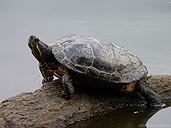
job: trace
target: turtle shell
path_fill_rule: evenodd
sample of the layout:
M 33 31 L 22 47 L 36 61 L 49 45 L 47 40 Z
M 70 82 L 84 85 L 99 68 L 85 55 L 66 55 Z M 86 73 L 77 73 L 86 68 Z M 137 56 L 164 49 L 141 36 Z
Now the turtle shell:
M 144 65 L 143 64 L 139 58 L 124 48 L 118 46 L 112 43 L 106 41 L 102 39 L 97 39 L 93 37 L 73 34 L 72 35 L 68 35 L 59 39 L 58 39 L 56 44 L 52 45 L 52 51 L 57 61 L 66 66 L 67 68 L 79 73 L 84 74 L 88 77 L 91 77 L 108 82 L 121 83 L 129 83 L 140 79 L 148 73 L 146 66 Z

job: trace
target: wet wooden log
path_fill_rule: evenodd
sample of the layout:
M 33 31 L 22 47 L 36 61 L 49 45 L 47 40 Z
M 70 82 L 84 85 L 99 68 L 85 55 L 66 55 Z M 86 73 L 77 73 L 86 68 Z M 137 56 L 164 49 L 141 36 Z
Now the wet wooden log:
M 60 92 L 61 92 L 60 81 L 56 79 L 55 81 L 49 82 L 43 85 L 41 89 L 39 89 L 34 92 L 25 92 L 12 97 L 5 100 L 0 104 L 0 121 L 1 127 L 7 128 L 12 127 L 66 127 L 80 121 L 87 120 L 92 117 L 104 114 L 112 110 L 117 110 L 115 109 L 131 106 L 137 106 L 141 105 L 141 104 L 133 93 L 127 94 L 120 93 L 116 91 L 109 89 L 100 89 L 89 87 L 75 87 L 75 93 L 74 97 L 70 100 L 66 100 L 62 98 Z M 161 95 L 163 99 L 171 100 L 171 75 L 156 75 L 149 78 L 147 83 L 150 88 Z

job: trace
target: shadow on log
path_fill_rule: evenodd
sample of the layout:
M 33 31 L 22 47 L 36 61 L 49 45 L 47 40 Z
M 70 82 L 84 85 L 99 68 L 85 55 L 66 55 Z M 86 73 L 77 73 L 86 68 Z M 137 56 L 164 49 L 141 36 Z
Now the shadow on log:
M 60 92 L 61 92 L 60 81 L 56 80 L 51 82 L 44 84 L 41 89 L 39 89 L 34 92 L 29 92 L 19 94 L 13 97 L 7 99 L 3 101 L 0 105 L 0 121 L 1 127 L 7 128 L 10 127 L 66 127 L 81 121 L 100 115 L 102 115 L 112 110 L 116 110 L 116 109 L 125 107 L 134 106 L 138 106 L 143 105 L 137 99 L 136 95 L 133 93 L 125 94 L 109 89 L 100 89 L 89 87 L 75 87 L 75 93 L 74 97 L 70 100 L 66 100 L 62 98 Z M 167 75 L 156 75 L 149 78 L 148 82 L 148 86 L 153 90 L 162 96 L 163 99 L 170 101 L 171 97 L 171 76 Z

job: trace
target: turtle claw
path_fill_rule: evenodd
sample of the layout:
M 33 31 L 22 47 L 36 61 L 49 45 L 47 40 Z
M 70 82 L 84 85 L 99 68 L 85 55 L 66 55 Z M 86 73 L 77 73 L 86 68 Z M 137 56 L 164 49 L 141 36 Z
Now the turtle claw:
M 64 98 L 65 96 L 65 92 L 63 91 L 61 91 L 61 94 Z
M 165 105 L 162 101 L 162 99 L 159 94 L 155 94 L 155 97 L 151 96 L 151 103 L 150 101 L 149 106 L 155 109 L 160 109 L 164 107 L 165 107 Z
M 61 91 L 61 94 L 63 98 L 69 100 L 71 98 L 67 93 L 66 95 L 65 91 Z
M 46 77 L 48 78 L 44 78 L 42 81 L 42 83 L 44 83 L 49 82 L 53 80 L 53 77 Z
M 44 80 L 43 78 L 42 83 L 46 83 L 47 82 L 45 78 Z
M 155 109 L 160 109 L 166 106 L 166 104 L 161 103 L 157 104 L 155 103 L 151 103 L 149 106 Z

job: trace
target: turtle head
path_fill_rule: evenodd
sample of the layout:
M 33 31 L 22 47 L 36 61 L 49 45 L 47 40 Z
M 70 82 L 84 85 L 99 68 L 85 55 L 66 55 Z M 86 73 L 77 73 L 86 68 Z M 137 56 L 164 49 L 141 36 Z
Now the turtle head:
M 33 36 L 30 36 L 28 43 L 28 45 L 30 48 L 32 52 L 32 53 L 37 60 L 42 64 L 47 63 L 45 62 L 49 62 L 49 60 L 52 54 L 52 50 L 50 46 L 47 45 L 41 41 L 35 36 L 31 35 Z

